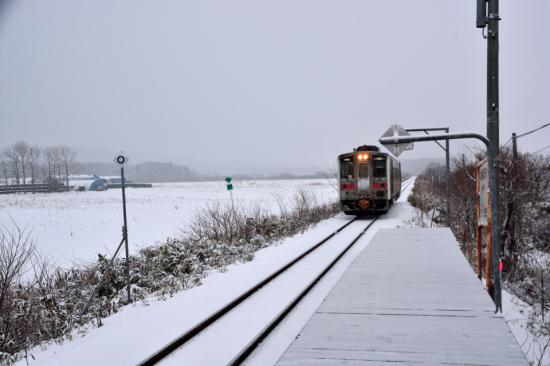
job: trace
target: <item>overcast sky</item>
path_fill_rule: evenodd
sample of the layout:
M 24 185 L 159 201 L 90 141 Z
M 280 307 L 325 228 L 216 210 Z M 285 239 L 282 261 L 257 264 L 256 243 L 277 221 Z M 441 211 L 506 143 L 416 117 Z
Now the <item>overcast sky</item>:
M 186 164 L 198 171 L 226 173 L 258 171 L 262 165 L 270 169 L 329 168 L 336 156 L 361 144 L 373 144 L 393 122 L 409 127 L 448 125 L 453 131 L 471 130 L 485 134 L 486 42 L 475 25 L 475 1 L 453 0 L 334 1 L 312 0 L 243 1 L 123 0 L 29 0 L 9 2 L 0 15 L 0 148 L 21 139 L 39 145 L 66 144 L 78 150 L 80 160 L 110 161 L 117 151 L 124 150 L 134 162 L 153 160 Z M 501 142 L 506 142 L 513 131 L 523 132 L 550 121 L 550 0 L 501 0 Z M 531 152 L 549 144 L 550 128 L 519 140 L 520 148 Z M 441 151 L 432 143 L 420 143 L 403 158 L 443 156 Z M 470 143 L 453 143 L 455 151 L 480 144 Z

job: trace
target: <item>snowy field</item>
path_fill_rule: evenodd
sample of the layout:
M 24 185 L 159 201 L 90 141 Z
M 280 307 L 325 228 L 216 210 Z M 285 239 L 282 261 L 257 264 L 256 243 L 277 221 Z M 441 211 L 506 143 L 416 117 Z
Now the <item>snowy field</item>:
M 72 192 L 45 194 L 3 195 L 0 199 L 0 224 L 10 226 L 13 220 L 19 226 L 30 229 L 40 251 L 53 262 L 63 266 L 95 260 L 98 252 L 111 254 L 121 240 L 122 214 L 121 191 L 117 189 L 101 192 Z M 219 202 L 230 203 L 230 197 L 224 181 L 216 182 L 164 183 L 155 184 L 149 189 L 128 189 L 126 194 L 127 200 L 129 239 L 131 251 L 135 252 L 141 248 L 177 235 L 186 225 L 196 211 L 210 203 Z M 308 180 L 242 181 L 234 181 L 233 197 L 236 205 L 251 206 L 258 204 L 274 212 L 278 212 L 278 200 L 291 206 L 293 197 L 300 189 L 313 194 L 319 202 L 328 202 L 337 199 L 337 192 L 330 182 L 324 179 Z

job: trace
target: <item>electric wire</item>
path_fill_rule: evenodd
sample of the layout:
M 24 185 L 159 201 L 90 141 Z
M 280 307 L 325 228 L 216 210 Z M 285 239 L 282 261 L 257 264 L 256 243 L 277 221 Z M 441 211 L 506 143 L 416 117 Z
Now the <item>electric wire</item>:
M 548 145 L 532 153 L 533 155 L 536 154 L 537 154 L 549 148 L 550 148 L 550 145 Z
M 546 127 L 550 126 L 550 123 L 547 123 L 535 129 L 518 135 L 516 135 L 516 140 L 519 138 L 523 137 L 542 129 Z M 511 137 L 502 145 L 501 149 L 507 146 L 513 139 L 513 137 Z
M 544 128 L 550 126 L 550 123 L 547 123 L 531 131 L 518 135 L 516 135 L 516 139 L 528 135 Z

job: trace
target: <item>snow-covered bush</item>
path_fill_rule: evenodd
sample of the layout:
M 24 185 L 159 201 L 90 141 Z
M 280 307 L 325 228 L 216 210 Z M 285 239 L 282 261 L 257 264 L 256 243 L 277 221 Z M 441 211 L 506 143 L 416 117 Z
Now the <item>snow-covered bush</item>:
M 72 335 L 76 329 L 83 331 L 90 326 L 101 326 L 103 318 L 119 310 L 126 302 L 126 276 L 124 259 L 115 259 L 112 266 L 108 268 L 109 259 L 100 254 L 95 265 L 76 267 L 65 270 L 59 268 L 51 269 L 46 262 L 37 257 L 33 244 L 27 231 L 17 228 L 12 230 L 4 229 L 0 234 L 0 363 L 10 363 L 26 355 L 27 350 L 39 344 L 50 341 L 61 342 Z M 284 238 L 306 230 L 311 225 L 339 213 L 339 204 L 318 204 L 312 195 L 305 192 L 298 192 L 293 204 L 289 206 L 280 201 L 281 215 L 272 215 L 259 204 L 248 209 L 214 203 L 197 212 L 189 227 L 177 238 L 168 239 L 165 243 L 144 248 L 129 259 L 132 298 L 146 300 L 150 296 L 163 298 L 181 290 L 197 285 L 212 270 L 224 270 L 229 264 L 252 260 L 257 250 Z M 34 279 L 24 281 L 21 276 L 26 269 L 34 270 Z M 97 292 L 87 311 L 83 312 L 94 287 Z

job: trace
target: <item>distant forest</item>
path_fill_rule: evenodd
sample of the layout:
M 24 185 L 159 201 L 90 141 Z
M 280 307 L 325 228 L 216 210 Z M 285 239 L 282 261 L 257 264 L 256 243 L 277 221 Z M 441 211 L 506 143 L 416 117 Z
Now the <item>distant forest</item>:
M 206 175 L 195 172 L 186 166 L 175 164 L 170 162 L 166 163 L 158 162 L 147 162 L 134 165 L 129 165 L 126 169 L 126 174 L 131 181 L 149 183 L 168 182 L 203 181 L 223 180 L 226 175 Z M 292 174 L 288 173 L 272 174 L 232 174 L 232 178 L 238 180 L 265 180 L 288 179 L 303 179 L 326 178 L 331 175 L 326 172 L 317 172 L 312 174 Z M 75 174 L 90 174 L 90 172 L 100 176 L 111 176 L 121 174 L 119 169 L 115 164 L 91 162 L 77 163 L 74 170 Z
M 0 185 L 18 185 L 46 183 L 51 184 L 63 184 L 68 186 L 69 176 L 74 175 L 116 176 L 120 174 L 120 168 L 115 163 L 78 162 L 76 151 L 67 146 L 41 146 L 29 144 L 23 141 L 19 141 L 0 150 Z M 130 181 L 148 183 L 222 180 L 226 176 L 218 175 L 205 175 L 195 172 L 186 166 L 172 163 L 156 162 L 147 162 L 126 166 L 125 173 Z M 323 172 L 299 175 L 286 173 L 254 175 L 238 174 L 231 175 L 234 179 L 241 180 L 266 179 L 289 179 L 322 178 L 334 177 L 334 174 Z

